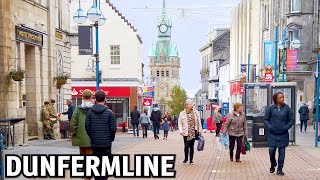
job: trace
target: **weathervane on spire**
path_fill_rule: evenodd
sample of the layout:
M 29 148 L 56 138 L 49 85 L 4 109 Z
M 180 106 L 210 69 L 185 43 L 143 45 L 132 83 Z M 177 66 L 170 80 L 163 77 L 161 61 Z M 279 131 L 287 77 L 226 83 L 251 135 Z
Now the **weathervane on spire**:
M 162 17 L 165 18 L 166 14 L 166 2 L 167 1 L 163 0 L 162 11 Z

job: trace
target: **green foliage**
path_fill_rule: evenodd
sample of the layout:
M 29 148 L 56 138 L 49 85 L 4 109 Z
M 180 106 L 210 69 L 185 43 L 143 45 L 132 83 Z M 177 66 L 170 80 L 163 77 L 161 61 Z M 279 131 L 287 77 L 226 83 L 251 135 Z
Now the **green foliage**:
M 171 110 L 171 114 L 174 114 L 179 115 L 179 114 L 185 107 L 185 102 L 187 98 L 187 94 L 185 90 L 179 86 L 177 85 L 176 85 L 172 88 L 171 93 L 172 101 L 169 102 L 169 105 Z

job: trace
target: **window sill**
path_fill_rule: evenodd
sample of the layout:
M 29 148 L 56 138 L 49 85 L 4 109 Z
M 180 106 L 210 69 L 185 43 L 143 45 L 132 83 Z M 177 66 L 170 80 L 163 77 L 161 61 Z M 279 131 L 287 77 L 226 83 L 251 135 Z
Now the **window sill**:
M 290 12 L 286 14 L 287 17 L 294 16 L 301 16 L 302 14 L 302 12 L 298 11 L 294 12 Z
M 110 65 L 110 69 L 120 69 L 121 67 L 121 65 L 119 64 L 117 65 Z

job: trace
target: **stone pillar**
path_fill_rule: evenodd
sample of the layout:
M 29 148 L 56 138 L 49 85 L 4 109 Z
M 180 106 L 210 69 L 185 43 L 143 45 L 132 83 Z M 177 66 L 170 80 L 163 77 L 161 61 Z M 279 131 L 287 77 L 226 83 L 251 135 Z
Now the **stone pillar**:
M 35 46 L 26 46 L 25 49 L 25 56 L 26 72 L 27 70 L 26 77 L 26 119 L 28 126 L 29 135 L 33 136 L 38 135 L 38 122 L 41 122 L 41 99 L 40 92 L 41 94 L 40 87 L 41 87 L 40 80 L 40 58 L 39 47 Z

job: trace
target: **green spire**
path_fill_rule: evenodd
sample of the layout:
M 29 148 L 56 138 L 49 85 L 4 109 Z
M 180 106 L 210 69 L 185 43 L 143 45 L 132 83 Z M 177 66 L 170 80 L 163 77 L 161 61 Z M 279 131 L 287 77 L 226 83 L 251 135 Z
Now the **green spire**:
M 156 48 L 152 46 L 152 47 L 149 52 L 148 56 L 151 57 L 156 57 L 157 56 L 156 49 Z
M 170 52 L 169 57 L 178 57 L 178 50 L 176 45 L 174 46 L 172 45 L 170 49 Z

